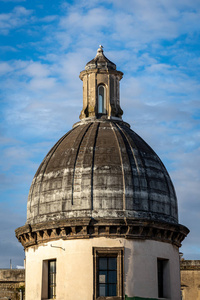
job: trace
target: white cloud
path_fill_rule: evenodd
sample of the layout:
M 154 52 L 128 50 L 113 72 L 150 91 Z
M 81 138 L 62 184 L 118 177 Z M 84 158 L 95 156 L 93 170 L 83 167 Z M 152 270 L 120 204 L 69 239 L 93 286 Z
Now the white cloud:
M 50 75 L 50 71 L 47 66 L 47 65 L 42 64 L 38 62 L 30 62 L 24 71 L 24 75 L 25 74 L 31 77 L 45 77 L 49 75 Z
M 12 12 L 8 13 L 4 13 L 0 14 L 0 34 L 8 34 L 10 30 L 21 26 L 26 24 L 28 21 L 28 19 L 32 13 L 32 10 L 28 10 L 24 7 L 20 6 L 18 6 L 14 8 Z
M 17 52 L 18 51 L 15 47 L 9 46 L 0 46 L 0 51 L 5 52 L 3 53 L 10 52 Z
M 13 69 L 10 64 L 9 64 L 6 62 L 0 62 L 0 75 L 3 75 L 12 71 Z

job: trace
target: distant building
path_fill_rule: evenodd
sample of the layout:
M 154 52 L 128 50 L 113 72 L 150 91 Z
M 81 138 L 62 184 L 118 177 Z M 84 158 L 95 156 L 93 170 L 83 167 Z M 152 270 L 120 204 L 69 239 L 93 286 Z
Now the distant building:
M 9 300 L 7 299 L 14 300 L 24 300 L 25 298 L 24 292 L 25 284 L 25 270 L 23 269 L 0 269 L 0 300 Z
M 181 286 L 182 296 L 182 300 L 200 300 L 200 260 L 182 260 L 180 265 L 181 273 Z
M 177 201 L 175 191 L 168 173 L 159 157 L 143 139 L 130 129 L 130 125 L 122 120 L 123 111 L 120 106 L 120 92 L 119 83 L 124 74 L 116 69 L 116 65 L 106 58 L 101 45 L 94 59 L 87 63 L 84 70 L 80 74 L 80 78 L 83 82 L 83 108 L 80 115 L 81 121 L 73 125 L 73 129 L 64 135 L 49 152 L 36 172 L 30 189 L 27 207 L 27 223 L 16 230 L 16 236 L 25 248 L 26 262 L 26 300 L 56 299 L 63 300 L 85 300 L 162 299 L 180 300 L 180 281 L 179 248 L 189 230 L 178 222 Z

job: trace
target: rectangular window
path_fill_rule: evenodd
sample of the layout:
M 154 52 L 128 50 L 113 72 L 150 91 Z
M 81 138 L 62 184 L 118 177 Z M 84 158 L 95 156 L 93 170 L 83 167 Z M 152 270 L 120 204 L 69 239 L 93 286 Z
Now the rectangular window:
M 54 259 L 50 259 L 52 260 L 45 260 L 43 261 L 42 278 L 42 299 L 56 299 L 56 260 Z
M 98 113 L 103 114 L 107 113 L 106 112 L 106 107 L 105 109 L 106 101 L 105 103 L 106 99 L 106 91 L 105 86 L 101 85 L 98 88 Z
M 98 279 L 99 285 L 99 296 L 117 296 L 117 257 L 99 257 L 98 261 L 99 265 Z
M 159 299 L 161 297 L 163 297 L 163 260 L 161 260 L 159 259 L 157 263 L 158 273 L 158 295 Z
M 169 273 L 169 260 L 165 259 L 158 258 L 157 261 L 157 271 L 158 289 L 158 297 L 161 298 L 165 298 L 170 297 L 170 290 Z
M 48 299 L 55 299 L 56 297 L 56 260 L 52 260 L 48 261 Z
M 124 252 L 123 248 L 93 248 L 94 262 L 94 295 L 95 295 L 94 299 L 103 299 L 107 297 L 113 297 L 111 299 L 122 299 L 123 295 L 123 258 Z

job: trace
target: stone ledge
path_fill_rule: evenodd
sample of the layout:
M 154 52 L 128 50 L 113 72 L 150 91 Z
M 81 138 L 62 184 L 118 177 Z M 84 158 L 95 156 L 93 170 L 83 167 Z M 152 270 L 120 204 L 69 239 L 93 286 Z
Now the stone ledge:
M 75 219 L 69 219 L 56 221 L 52 221 L 30 225 L 28 224 L 15 230 L 16 236 L 20 243 L 26 248 L 46 242 L 61 239 L 65 240 L 70 239 L 80 239 L 97 237 L 122 238 L 130 239 L 155 240 L 170 243 L 180 248 L 182 242 L 189 232 L 189 231 L 185 226 L 178 224 L 172 224 L 161 222 L 146 220 L 124 219 L 103 219 L 81 218 L 77 218 Z
M 109 70 L 105 68 L 106 69 L 101 69 L 97 67 L 96 68 L 84 70 L 80 72 L 79 78 L 83 81 L 83 77 L 86 75 L 88 75 L 92 73 L 95 74 L 93 73 L 107 74 L 105 75 L 110 74 L 112 74 L 119 77 L 119 81 L 120 80 L 122 79 L 124 74 L 123 73 L 123 72 L 117 70 L 111 69 L 109 69 Z
M 187 270 L 185 271 L 190 270 L 200 270 L 200 261 L 198 260 L 181 260 L 180 264 L 180 268 L 182 271 Z

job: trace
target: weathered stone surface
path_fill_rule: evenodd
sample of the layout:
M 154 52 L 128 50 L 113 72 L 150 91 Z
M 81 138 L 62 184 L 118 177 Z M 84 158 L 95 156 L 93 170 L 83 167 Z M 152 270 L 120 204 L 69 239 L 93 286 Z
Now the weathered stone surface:
M 47 155 L 40 166 L 33 180 L 28 198 L 27 215 L 27 224 L 32 224 L 44 222 L 51 220 L 58 220 L 68 218 L 82 217 L 105 218 L 121 218 L 126 217 L 140 219 L 149 219 L 169 222 L 174 223 L 178 223 L 177 208 L 177 201 L 173 185 L 167 172 L 161 161 L 154 151 L 134 132 L 122 121 L 118 121 L 97 119 L 92 121 L 87 121 L 77 123 L 75 127 L 57 142 Z
M 93 59 L 86 64 L 85 69 L 85 70 L 98 69 L 103 69 L 111 71 L 112 70 L 116 70 L 116 65 L 112 62 L 106 57 L 105 56 L 103 52 L 103 47 L 100 45 L 99 49 L 97 50 L 97 54 L 94 59 Z
M 101 219 L 85 218 L 76 218 L 72 219 L 51 221 L 29 225 L 29 229 L 28 233 L 26 225 L 16 229 L 16 235 L 19 241 L 26 248 L 36 245 L 42 244 L 49 241 L 61 239 L 65 240 L 78 239 L 85 239 L 98 237 L 117 238 L 149 240 L 161 241 L 167 243 L 180 247 L 182 241 L 189 232 L 187 228 L 179 224 L 171 224 L 162 222 L 140 219 L 107 219 L 99 218 Z
M 198 260 L 182 260 L 180 264 L 181 274 L 181 284 L 182 296 L 184 300 L 192 300 L 190 299 L 200 300 L 200 261 Z
M 123 72 L 116 70 L 116 65 L 107 59 L 104 54 L 102 47 L 100 47 L 95 58 L 86 64 L 85 70 L 81 72 L 79 77 L 83 82 L 83 108 L 80 115 L 80 119 L 84 119 L 90 117 L 100 116 L 104 116 L 104 118 L 114 118 L 121 119 L 123 112 L 120 106 L 120 101 L 119 82 L 123 76 Z M 104 111 L 99 112 L 98 105 L 99 105 L 98 98 L 99 86 L 103 86 L 105 92 L 103 101 Z
M 57 264 L 56 295 L 58 299 L 72 298 L 76 297 L 77 285 L 79 289 L 78 299 L 96 299 L 96 287 L 94 277 L 97 270 L 93 264 L 94 260 L 93 253 L 95 248 L 107 249 L 113 256 L 115 247 L 123 249 L 124 256 L 124 271 L 118 275 L 117 284 L 124 281 L 124 291 L 121 295 L 118 290 L 115 299 L 121 299 L 124 293 L 130 297 L 137 296 L 154 298 L 158 296 L 157 272 L 157 261 L 159 257 L 168 261 L 166 270 L 167 278 L 164 288 L 165 299 L 180 299 L 179 249 L 182 241 L 189 231 L 186 227 L 178 224 L 177 201 L 173 185 L 165 168 L 158 156 L 122 119 L 123 112 L 120 106 L 120 98 L 119 83 L 124 73 L 116 70 L 116 66 L 104 56 L 101 45 L 94 59 L 87 64 L 84 71 L 80 72 L 80 78 L 83 82 L 83 108 L 80 115 L 81 121 L 73 126 L 72 130 L 62 137 L 49 152 L 40 166 L 32 182 L 28 198 L 27 215 L 27 221 L 26 225 L 16 229 L 16 236 L 25 248 L 26 256 L 26 292 L 27 300 L 33 300 L 47 298 L 47 286 L 43 284 L 46 280 L 41 267 L 43 262 L 54 258 Z M 37 274 L 35 282 L 32 279 L 33 274 Z M 117 268 L 123 269 L 121 263 Z
M 23 299 L 25 299 L 24 289 L 25 285 L 25 270 L 23 269 L 0 269 L 0 299 L 7 299 L 16 300 L 20 299 L 20 293 L 23 293 Z

